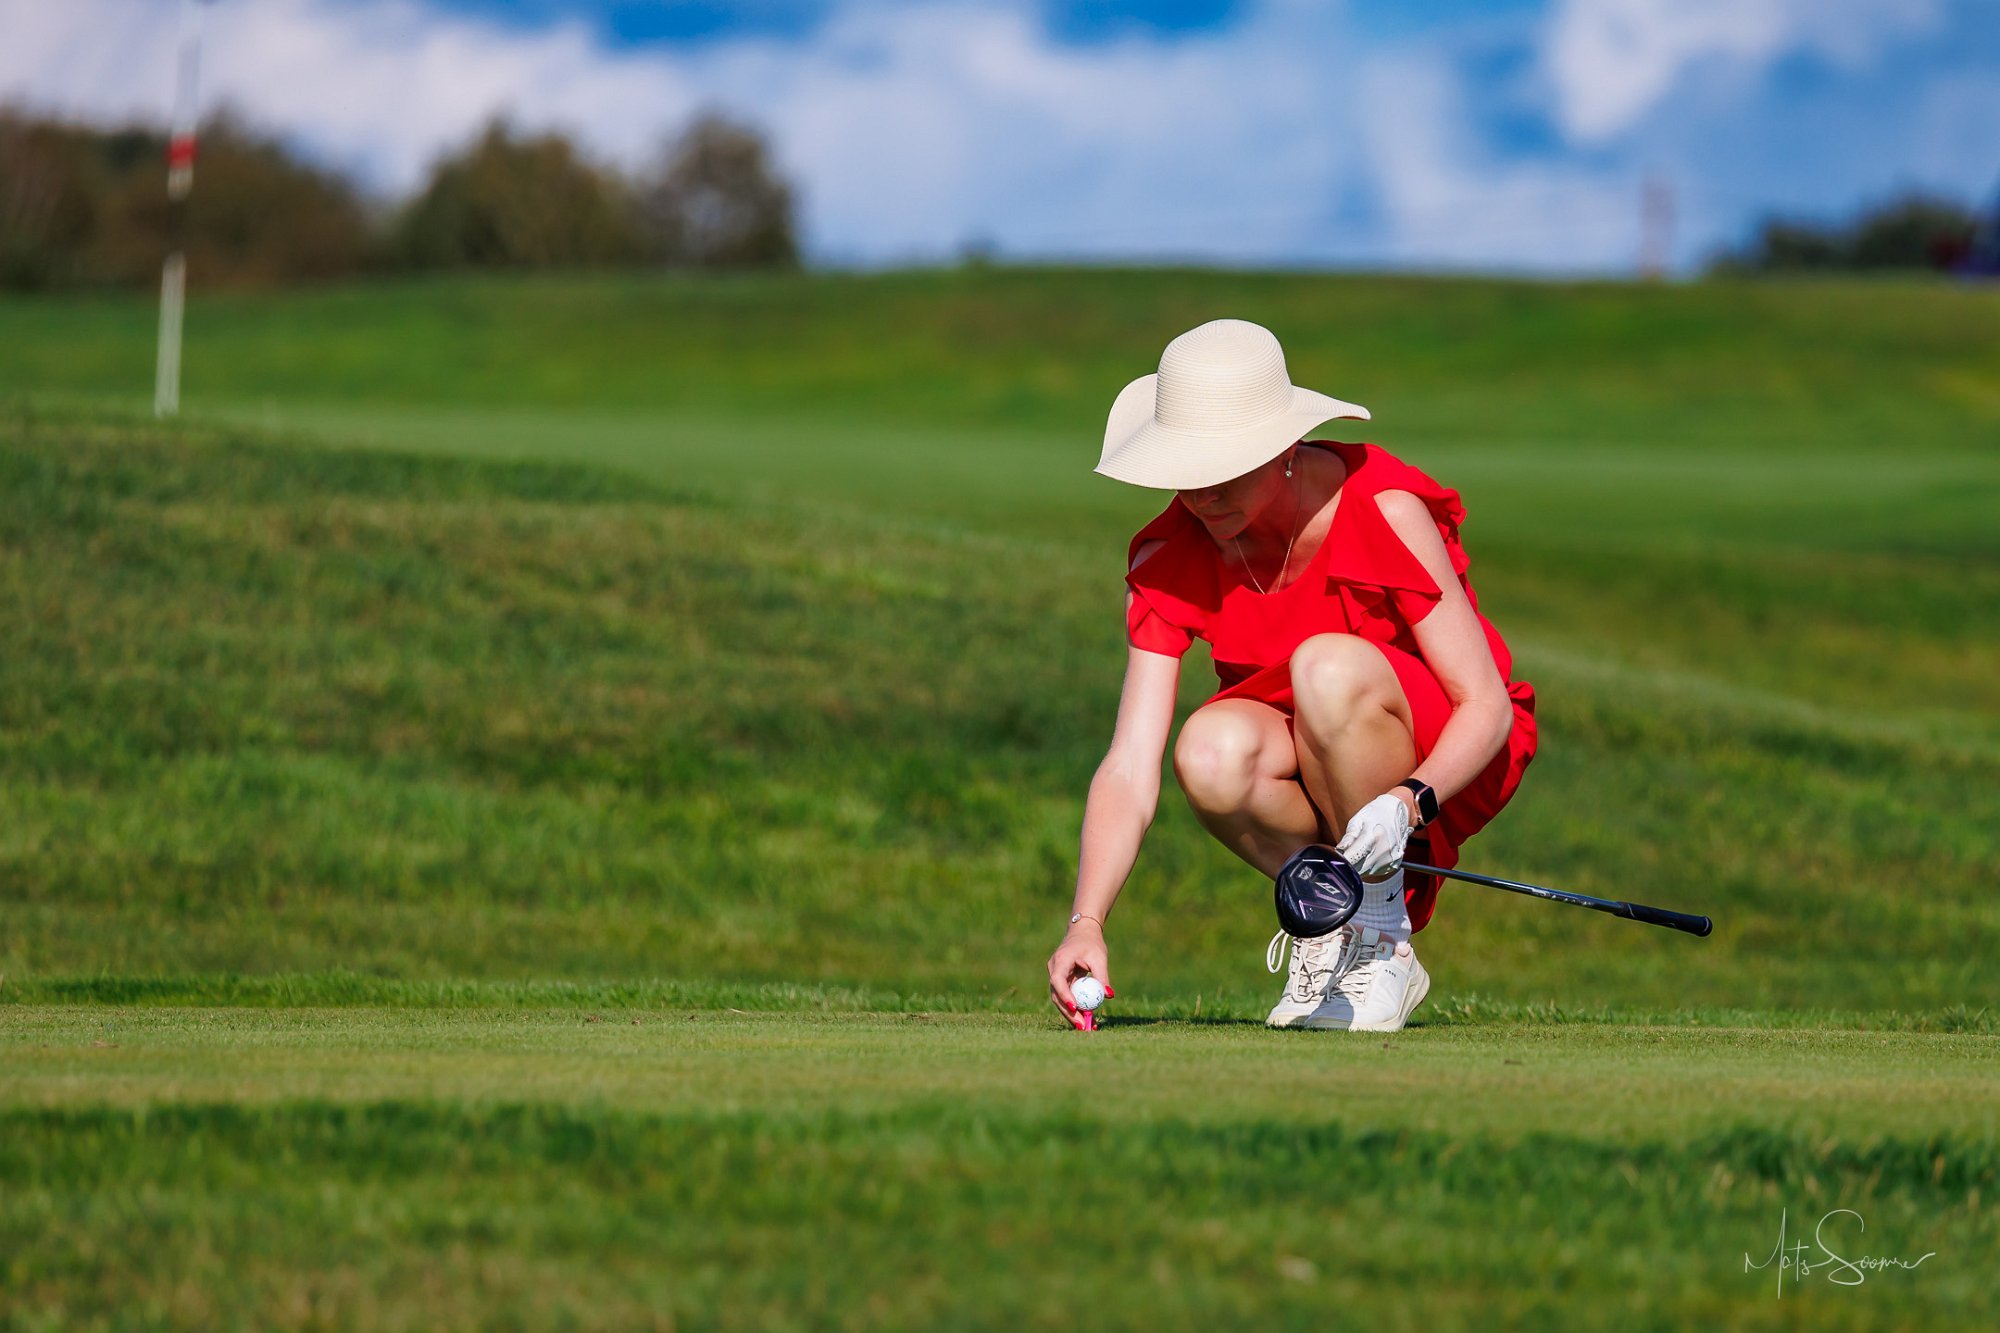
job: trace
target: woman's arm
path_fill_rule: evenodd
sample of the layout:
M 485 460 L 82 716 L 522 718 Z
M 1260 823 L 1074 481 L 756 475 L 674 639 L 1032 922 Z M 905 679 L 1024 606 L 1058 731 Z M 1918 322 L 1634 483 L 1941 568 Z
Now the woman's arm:
M 1156 813 L 1164 754 L 1175 708 L 1180 659 L 1131 648 L 1112 742 L 1090 785 L 1082 827 L 1077 890 L 1071 910 L 1103 922 L 1136 861 L 1142 838 Z
M 1412 775 L 1433 788 L 1441 803 L 1467 787 L 1503 748 L 1513 725 L 1513 708 L 1480 621 L 1462 587 L 1428 508 L 1411 492 L 1391 490 L 1377 496 L 1381 513 L 1442 591 L 1440 602 L 1412 629 L 1423 656 L 1454 708 L 1434 747 Z M 1414 796 L 1404 794 L 1414 813 Z
M 1087 972 L 1109 985 L 1107 952 L 1103 936 L 1104 921 L 1137 860 L 1140 844 L 1157 809 L 1164 755 L 1175 706 L 1180 662 L 1177 657 L 1131 648 L 1112 742 L 1090 785 L 1082 827 L 1077 886 L 1072 911 L 1080 914 L 1049 961 L 1050 998 L 1072 1023 L 1079 1023 L 1069 988 L 1070 980 Z

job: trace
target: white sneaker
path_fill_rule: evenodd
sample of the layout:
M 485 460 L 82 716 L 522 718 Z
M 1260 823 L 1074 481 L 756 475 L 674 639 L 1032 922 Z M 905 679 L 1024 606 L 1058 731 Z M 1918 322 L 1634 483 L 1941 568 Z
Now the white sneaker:
M 1280 930 L 1273 938 L 1267 950 L 1267 970 L 1275 974 L 1284 964 L 1284 950 L 1289 943 L 1290 957 L 1288 980 L 1282 995 L 1266 1019 L 1267 1026 L 1279 1028 L 1293 1026 L 1316 1011 L 1326 999 L 1329 987 L 1341 970 L 1343 949 L 1347 946 L 1347 935 L 1344 929 L 1316 939 L 1295 938 Z
M 1350 923 L 1335 934 L 1347 942 L 1341 953 L 1345 965 L 1339 968 L 1321 1003 L 1309 1014 L 1293 1020 L 1287 1025 L 1312 1028 L 1378 1032 L 1397 1032 L 1428 993 L 1430 978 L 1407 941 L 1393 940 L 1370 927 L 1355 927 Z

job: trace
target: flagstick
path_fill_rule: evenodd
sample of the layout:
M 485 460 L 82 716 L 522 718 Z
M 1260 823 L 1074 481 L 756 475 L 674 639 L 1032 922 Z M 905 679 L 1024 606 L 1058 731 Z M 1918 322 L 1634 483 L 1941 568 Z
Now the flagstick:
M 168 255 L 163 266 L 159 336 L 156 369 L 155 414 L 162 418 L 177 415 L 179 404 L 180 358 L 186 269 L 184 252 L 177 250 Z
M 192 184 L 198 117 L 198 81 L 203 27 L 208 0 L 183 0 L 175 103 L 168 148 L 168 192 L 172 249 L 163 263 L 158 350 L 156 364 L 155 412 L 161 418 L 176 415 L 179 409 L 182 330 L 185 299 L 187 204 Z

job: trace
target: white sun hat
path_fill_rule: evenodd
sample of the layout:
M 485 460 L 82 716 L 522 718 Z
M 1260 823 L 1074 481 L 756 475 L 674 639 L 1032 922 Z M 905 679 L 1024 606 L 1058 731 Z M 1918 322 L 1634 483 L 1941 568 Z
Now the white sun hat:
M 1203 324 L 1173 339 L 1161 357 L 1158 373 L 1135 380 L 1120 393 L 1111 408 L 1097 472 L 1131 484 L 1160 489 L 1191 489 L 1220 484 L 1274 459 L 1316 425 L 1335 418 L 1370 419 L 1366 408 L 1292 385 L 1278 338 L 1260 324 L 1225 318 Z

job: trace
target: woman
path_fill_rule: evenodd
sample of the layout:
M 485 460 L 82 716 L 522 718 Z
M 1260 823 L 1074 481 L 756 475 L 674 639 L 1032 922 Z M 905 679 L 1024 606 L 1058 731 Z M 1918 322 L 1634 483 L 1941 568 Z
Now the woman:
M 1157 374 L 1132 382 L 1113 404 L 1098 472 L 1134 484 L 1177 491 L 1167 508 L 1135 536 L 1128 551 L 1128 663 L 1112 744 L 1089 789 L 1071 926 L 1048 966 L 1052 1002 L 1080 1028 L 1069 983 L 1085 972 L 1110 983 L 1103 923 L 1133 865 L 1157 804 L 1161 763 L 1173 719 L 1180 658 L 1195 637 L 1208 641 L 1222 689 L 1188 718 L 1174 748 L 1174 772 L 1197 818 L 1220 842 L 1270 878 L 1304 845 L 1334 843 L 1368 882 L 1353 921 L 1322 940 L 1290 940 L 1290 975 L 1268 1025 L 1397 1031 L 1430 986 L 1409 942 L 1435 909 L 1436 876 L 1404 876 L 1399 864 L 1416 832 L 1410 860 L 1451 868 L 1459 847 L 1509 800 L 1536 748 L 1532 686 L 1511 680 L 1511 654 L 1478 611 L 1458 533 L 1465 516 L 1457 494 L 1372 445 L 1300 440 L 1305 431 L 1331 418 L 1369 418 L 1366 409 L 1291 385 L 1277 338 L 1256 324 L 1221 319 L 1169 343 Z M 1266 959 L 1276 972 L 1288 939 L 1281 930 Z

